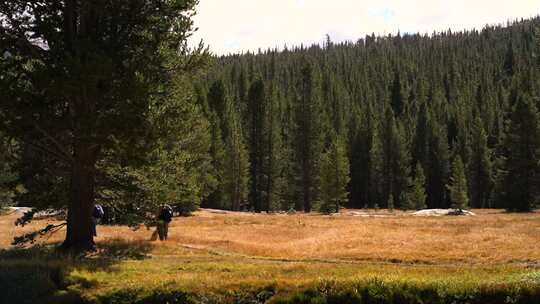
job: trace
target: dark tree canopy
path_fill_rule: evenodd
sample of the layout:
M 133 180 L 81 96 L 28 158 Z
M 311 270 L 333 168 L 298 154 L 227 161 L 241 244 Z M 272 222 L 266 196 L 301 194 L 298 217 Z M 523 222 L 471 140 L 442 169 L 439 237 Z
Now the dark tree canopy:
M 0 62 L 1 75 L 0 83 L 2 111 L 0 119 L 3 128 L 26 144 L 46 155 L 48 165 L 58 171 L 57 176 L 64 176 L 69 189 L 68 233 L 64 245 L 68 247 L 88 247 L 92 245 L 90 214 L 93 208 L 96 189 L 95 181 L 104 170 L 99 170 L 105 161 L 125 166 L 134 161 L 141 160 L 154 142 L 149 112 L 163 103 L 164 88 L 172 84 L 173 75 L 181 73 L 197 64 L 196 60 L 186 60 L 188 51 L 185 42 L 192 30 L 191 16 L 197 0 L 159 1 L 130 0 L 122 1 L 113 0 L 87 1 L 70 0 L 20 1 L 2 1 L 0 5 L 0 50 L 4 55 Z

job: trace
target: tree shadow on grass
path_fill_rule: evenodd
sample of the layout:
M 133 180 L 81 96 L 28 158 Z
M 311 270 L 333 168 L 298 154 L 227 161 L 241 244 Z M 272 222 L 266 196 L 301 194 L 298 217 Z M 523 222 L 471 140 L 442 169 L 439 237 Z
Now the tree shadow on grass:
M 153 247 L 152 243 L 148 241 L 127 241 L 120 239 L 111 239 L 104 242 L 97 243 L 97 251 L 88 255 L 87 257 L 90 258 L 104 259 L 112 261 L 118 260 L 131 259 L 140 260 L 150 258 L 149 254 Z
M 36 245 L 28 247 L 14 247 L 7 249 L 0 249 L 0 262 L 19 260 L 42 261 L 46 261 L 63 260 L 83 266 L 88 263 L 93 264 L 97 262 L 104 266 L 112 265 L 120 260 L 134 259 L 139 260 L 150 258 L 149 254 L 153 247 L 152 243 L 147 241 L 128 241 L 121 239 L 109 239 L 109 240 L 97 243 L 95 251 L 85 252 L 79 253 L 67 252 L 60 250 L 60 243 L 56 243 L 45 245 Z
M 124 260 L 139 260 L 149 258 L 149 253 L 152 248 L 152 243 L 144 241 L 127 241 L 119 239 L 112 239 L 97 244 L 97 251 L 88 253 L 70 254 L 59 250 L 59 244 L 45 245 L 37 245 L 26 248 L 13 248 L 0 250 L 0 285 L 3 291 L 1 295 L 3 304 L 48 303 L 84 303 L 82 292 L 86 289 L 96 288 L 98 281 L 93 281 L 80 274 L 80 271 L 94 272 L 99 271 L 117 271 L 115 265 Z

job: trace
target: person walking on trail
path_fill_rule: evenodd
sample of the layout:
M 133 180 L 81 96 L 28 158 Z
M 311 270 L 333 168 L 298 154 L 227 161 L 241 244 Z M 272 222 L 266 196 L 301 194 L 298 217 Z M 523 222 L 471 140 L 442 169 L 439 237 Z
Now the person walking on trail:
M 159 237 L 159 238 L 162 242 L 168 238 L 168 226 L 173 216 L 173 209 L 168 205 L 164 205 L 161 209 L 158 216 L 158 222 L 157 229 Z
M 102 206 L 98 204 L 97 203 L 94 207 L 92 214 L 92 219 L 91 217 L 92 223 L 92 230 L 93 236 L 97 236 L 97 229 L 96 227 L 99 222 L 103 217 L 104 215 L 104 211 Z

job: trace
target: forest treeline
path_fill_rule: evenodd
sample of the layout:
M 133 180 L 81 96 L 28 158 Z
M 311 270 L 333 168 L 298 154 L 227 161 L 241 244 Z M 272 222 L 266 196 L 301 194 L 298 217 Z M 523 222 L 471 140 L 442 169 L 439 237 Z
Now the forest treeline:
M 85 111 L 71 120 L 88 123 L 101 148 L 92 169 L 93 201 L 116 210 L 117 222 L 136 223 L 146 219 L 160 204 L 169 203 L 182 212 L 190 212 L 199 206 L 222 209 L 264 211 L 290 210 L 335 212 L 342 206 L 354 208 L 503 208 L 513 211 L 530 211 L 538 205 L 540 194 L 540 17 L 472 31 L 435 33 L 428 35 L 367 36 L 355 42 L 334 43 L 329 39 L 323 44 L 209 58 L 200 48 L 196 56 L 162 60 L 174 62 L 186 72 L 172 74 L 159 84 L 140 87 L 129 78 L 132 89 L 126 85 L 98 87 L 110 91 L 91 120 Z M 0 76 L 3 93 L 0 114 L 0 205 L 17 204 L 41 209 L 66 207 L 73 198 L 70 192 L 75 131 L 61 100 L 51 99 L 56 94 L 77 96 L 78 92 L 54 86 L 55 65 L 45 72 L 21 61 L 21 69 Z M 0 57 L 0 67 L 8 71 L 14 60 L 9 56 Z M 64 82 L 93 87 L 93 82 L 62 77 Z M 86 69 L 107 79 L 107 69 L 93 70 L 93 63 Z M 18 101 L 22 95 L 35 107 L 20 107 Z M 110 108 L 106 98 L 118 99 L 119 108 Z M 34 100 L 51 101 L 42 109 Z M 20 73 L 34 73 L 30 78 L 17 78 Z M 113 59 L 102 64 L 117 68 Z M 136 104 L 128 97 L 141 95 Z M 119 65 L 120 69 L 141 67 Z
M 196 98 L 210 124 L 210 156 L 217 182 L 214 189 L 203 199 L 202 206 L 238 210 L 270 211 L 274 210 L 335 211 L 341 206 L 356 208 L 368 207 L 413 209 L 430 208 L 504 208 L 517 211 L 528 211 L 535 208 L 540 192 L 540 131 L 538 108 L 540 104 L 539 17 L 471 31 L 435 33 L 431 35 L 368 36 L 355 42 L 334 43 L 328 38 L 324 44 L 217 57 L 214 67 L 195 81 Z

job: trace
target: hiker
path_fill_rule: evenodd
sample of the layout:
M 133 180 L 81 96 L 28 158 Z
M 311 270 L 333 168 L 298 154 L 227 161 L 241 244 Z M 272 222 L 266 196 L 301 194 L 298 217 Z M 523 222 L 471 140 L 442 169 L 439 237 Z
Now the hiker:
M 104 213 L 103 217 L 100 222 L 104 224 L 109 224 L 109 225 L 113 223 L 113 218 L 112 211 L 113 211 L 111 207 L 109 206 L 102 206 Z
M 158 217 L 157 232 L 158 230 L 159 239 L 162 241 L 166 240 L 168 236 L 168 226 L 171 221 L 173 214 L 173 209 L 168 205 L 164 205 L 160 210 Z
M 92 214 L 91 221 L 92 219 L 92 230 L 93 236 L 97 236 L 97 231 L 96 227 L 99 222 L 103 217 L 104 215 L 104 211 L 102 206 L 98 204 L 97 203 L 94 207 Z

